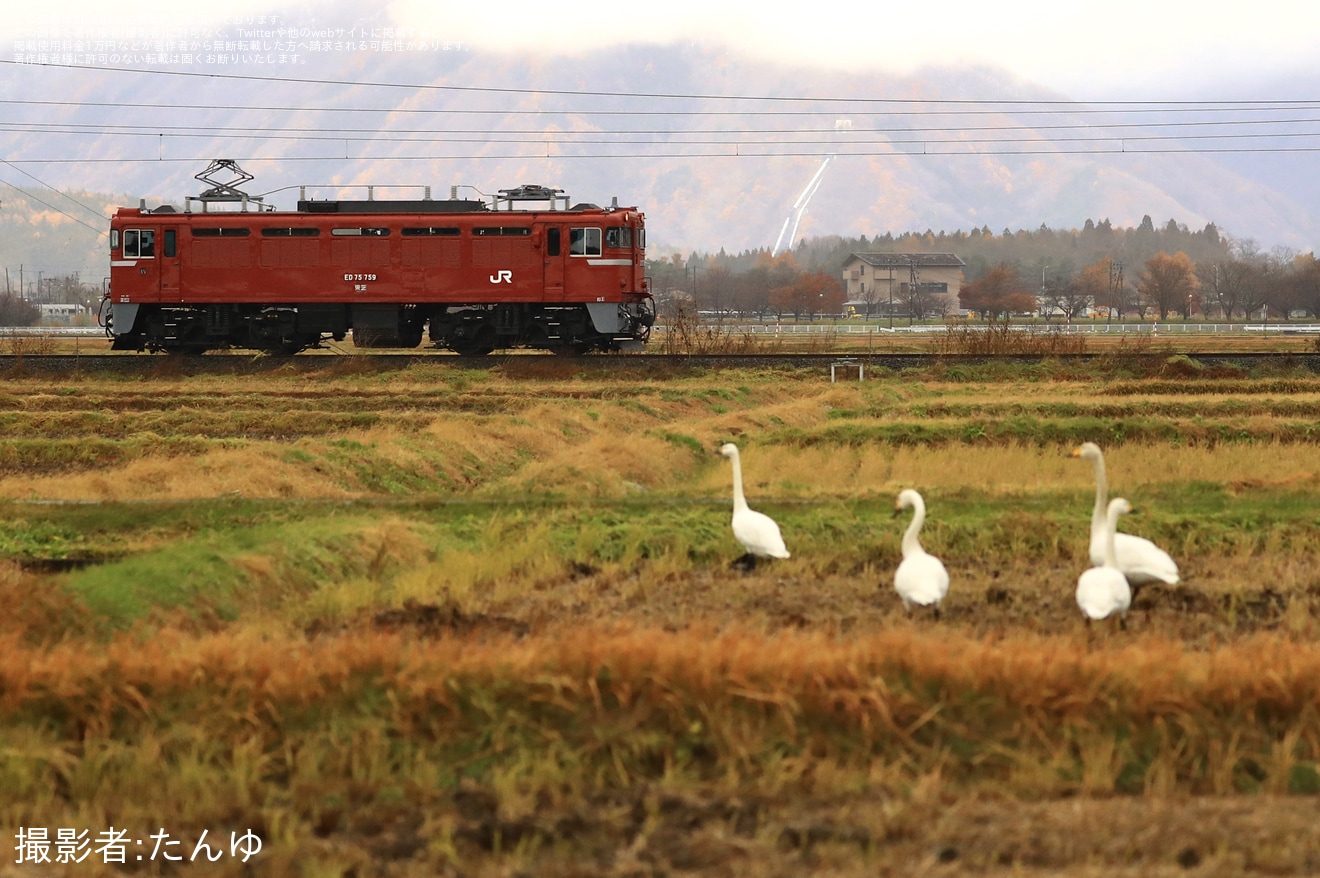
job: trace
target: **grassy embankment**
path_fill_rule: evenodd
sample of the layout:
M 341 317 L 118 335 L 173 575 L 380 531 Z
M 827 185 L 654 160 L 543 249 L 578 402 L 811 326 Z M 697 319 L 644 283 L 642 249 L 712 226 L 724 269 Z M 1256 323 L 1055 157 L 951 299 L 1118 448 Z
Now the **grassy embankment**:
M 1311 825 L 1320 782 L 1316 428 L 1320 380 L 1304 374 L 1210 375 L 1181 360 L 1135 375 L 1118 366 L 937 369 L 832 385 L 815 372 L 719 372 L 619 381 L 559 360 L 481 370 L 426 365 L 395 373 L 210 378 L 10 380 L 0 398 L 0 548 L 7 557 L 0 701 L 2 825 L 166 830 L 181 838 L 255 828 L 268 845 L 257 862 L 264 874 L 645 874 L 680 871 L 726 874 L 1025 872 L 1084 874 L 1302 874 L 1320 859 Z M 1179 558 L 1185 584 L 1142 591 L 1126 630 L 1081 625 L 1071 594 L 1084 557 L 1092 486 L 1089 468 L 1065 454 L 1084 438 L 1106 447 L 1112 488 L 1141 508 L 1124 526 L 1157 540 Z M 931 506 L 924 542 L 954 574 L 944 619 L 906 618 L 889 585 L 905 520 L 890 517 L 894 493 L 918 486 Z M 741 442 L 751 503 L 779 520 L 795 557 L 743 576 L 726 565 L 739 552 L 727 529 L 728 465 L 711 451 L 728 437 Z M 86 862 L 69 874 L 109 871 Z

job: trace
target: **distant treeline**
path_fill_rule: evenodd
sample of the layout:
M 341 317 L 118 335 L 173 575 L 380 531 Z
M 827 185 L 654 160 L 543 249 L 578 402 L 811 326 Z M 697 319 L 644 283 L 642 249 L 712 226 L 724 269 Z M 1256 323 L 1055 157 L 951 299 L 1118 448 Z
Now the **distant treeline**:
M 928 253 L 953 253 L 966 263 L 965 278 L 968 283 L 979 279 L 999 264 L 1013 265 L 1023 274 L 1069 274 L 1106 258 L 1137 267 L 1159 252 L 1184 252 L 1196 264 L 1228 258 L 1236 248 L 1255 254 L 1258 248 L 1253 241 L 1233 242 L 1212 223 L 1195 232 L 1171 219 L 1160 228 L 1147 215 L 1136 228 L 1114 227 L 1108 219 L 1097 223 L 1089 218 L 1081 229 L 1057 230 L 1042 225 L 1039 229 L 995 232 L 987 227 L 967 231 L 909 232 L 852 238 L 834 235 L 801 240 L 790 255 L 800 270 L 808 272 L 823 271 L 838 274 L 850 254 L 864 252 Z M 722 249 L 715 254 L 695 252 L 678 262 L 682 265 L 699 265 L 698 271 L 718 266 L 738 274 L 766 264 L 770 257 L 768 249 L 747 250 L 733 256 Z
M 1320 266 L 1312 255 L 1279 248 L 1264 253 L 1254 240 L 1226 237 L 1212 222 L 1196 232 L 1172 219 L 1158 227 L 1147 214 L 1137 227 L 1116 227 L 1108 220 L 1087 220 L 1081 229 L 1004 230 L 997 234 L 987 227 L 967 231 L 913 232 L 853 238 L 829 236 L 801 240 L 793 251 L 772 257 L 768 248 L 737 253 L 698 253 L 650 262 L 653 290 L 660 299 L 673 290 L 689 294 L 701 308 L 732 308 L 751 313 L 775 312 L 773 291 L 794 287 L 802 277 L 827 275 L 841 282 L 843 264 L 854 253 L 951 253 L 965 262 L 964 286 L 1007 276 L 1018 294 L 1047 300 L 1046 308 L 1070 314 L 1082 307 L 1109 306 L 1122 313 L 1141 313 L 1148 307 L 1160 313 L 1213 314 L 1228 317 L 1305 312 L 1320 317 Z M 1188 277 L 1178 279 L 1175 302 L 1166 279 L 1157 276 L 1170 263 L 1185 266 Z M 968 301 L 949 305 L 981 310 Z M 1109 289 L 1095 289 L 1099 277 Z

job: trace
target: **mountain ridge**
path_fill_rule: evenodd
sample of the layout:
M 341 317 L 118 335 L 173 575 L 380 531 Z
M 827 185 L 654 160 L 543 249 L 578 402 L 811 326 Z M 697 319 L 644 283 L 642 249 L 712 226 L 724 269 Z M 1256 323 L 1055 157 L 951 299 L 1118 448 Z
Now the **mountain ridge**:
M 1274 180 L 1253 179 L 1216 157 L 1197 153 L 1062 152 L 1051 128 L 1071 128 L 1121 145 L 1124 131 L 1095 123 L 1095 110 L 986 66 L 926 68 L 906 76 L 832 71 L 755 62 L 707 44 L 621 46 L 575 54 L 436 53 L 436 57 L 353 55 L 350 71 L 326 58 L 278 74 L 307 82 L 183 77 L 26 65 L 13 68 L 8 93 L 63 96 L 64 105 L 15 106 L 15 122 L 42 122 L 45 131 L 0 133 L 4 152 L 36 177 L 82 191 L 135 192 L 153 202 L 180 203 L 203 187 L 193 178 L 211 157 L 232 157 L 257 178 L 248 188 L 290 208 L 298 184 L 428 184 L 437 198 L 459 185 L 489 194 L 527 182 L 566 189 L 574 201 L 636 205 L 646 212 L 653 252 L 735 252 L 772 247 L 795 200 L 830 151 L 836 155 L 802 218 L 797 237 L 874 235 L 928 230 L 1080 228 L 1088 219 L 1133 227 L 1145 216 L 1198 228 L 1213 221 L 1229 237 L 1254 239 L 1263 246 L 1310 250 L 1320 234 L 1320 219 Z M 1000 131 L 1013 131 L 1009 147 L 1034 149 L 1025 155 L 995 154 L 984 147 Z M 1061 102 L 1044 125 L 1030 107 Z M 346 86 L 345 77 L 361 83 L 416 83 L 416 87 Z M 840 119 L 852 119 L 852 131 L 822 135 Z M 82 155 L 96 159 L 41 165 L 39 160 Z M 788 130 L 773 143 L 755 132 L 775 127 Z M 974 107 L 978 115 L 953 115 L 947 107 Z M 620 132 L 635 129 L 655 132 L 642 140 Z

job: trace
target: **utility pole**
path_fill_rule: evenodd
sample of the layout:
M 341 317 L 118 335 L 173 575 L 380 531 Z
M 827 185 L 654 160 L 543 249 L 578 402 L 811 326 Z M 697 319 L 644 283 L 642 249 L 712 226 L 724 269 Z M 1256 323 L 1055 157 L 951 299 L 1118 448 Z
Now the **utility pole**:
M 919 275 L 916 265 L 916 256 L 910 254 L 908 258 L 910 279 L 909 284 L 909 326 L 913 326 L 913 318 L 914 304 L 919 301 Z
M 1040 290 L 1038 298 L 1038 315 L 1046 317 L 1047 323 L 1049 318 L 1045 311 L 1046 306 L 1047 288 L 1046 278 L 1047 264 L 1042 262 Z
M 888 313 L 889 329 L 892 330 L 893 326 L 893 286 L 894 282 L 893 273 L 893 266 L 892 262 L 888 267 L 889 276 L 888 285 L 889 298 Z
M 1219 305 L 1222 301 L 1219 292 L 1219 263 L 1212 264 L 1212 287 L 1215 305 Z M 1231 323 L 1232 316 L 1227 314 L 1228 322 Z M 1203 314 L 1206 312 L 1203 306 Z

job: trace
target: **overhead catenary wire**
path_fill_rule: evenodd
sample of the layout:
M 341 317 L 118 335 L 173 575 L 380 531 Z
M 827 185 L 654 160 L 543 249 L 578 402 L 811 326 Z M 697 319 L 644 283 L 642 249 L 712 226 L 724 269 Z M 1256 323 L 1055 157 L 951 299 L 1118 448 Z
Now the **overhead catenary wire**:
M 227 81 L 253 81 L 267 83 L 326 85 L 373 89 L 405 89 L 421 92 L 427 91 L 522 96 L 547 96 L 630 98 L 649 100 L 704 100 L 792 103 L 808 102 L 826 104 L 956 106 L 998 105 L 1003 106 L 1075 106 L 1079 104 L 1096 107 L 1219 107 L 1226 108 L 1298 102 L 1283 100 L 1090 100 L 1082 102 L 1070 99 L 1001 99 L 857 97 L 794 95 L 758 95 L 536 88 L 371 81 L 188 71 L 51 62 L 34 62 L 0 58 L 0 65 L 47 68 Z M 1320 104 L 1320 99 L 1301 102 L 1314 106 Z
M 1216 149 L 1128 148 L 1120 143 L 1104 149 L 1094 148 L 1063 151 L 1056 149 L 1026 149 L 972 152 L 930 149 L 906 151 L 885 151 L 849 153 L 845 156 L 877 158 L 962 157 L 968 158 L 992 156 L 1001 157 L 1127 155 L 1147 156 L 1268 153 L 1273 154 L 1320 154 L 1320 146 L 1263 149 L 1234 147 Z M 385 162 L 417 161 L 516 160 L 530 157 L 526 152 L 493 153 L 489 151 L 471 152 L 396 154 L 348 154 L 341 150 L 320 155 L 236 155 L 244 163 L 276 162 L 280 163 L 319 162 L 330 160 Z M 586 152 L 570 154 L 554 153 L 551 158 L 567 160 L 628 160 L 679 158 L 739 159 L 756 158 L 823 158 L 826 153 L 816 150 L 755 151 L 733 144 L 723 151 L 643 152 L 632 151 L 625 153 Z M 112 164 L 195 164 L 210 162 L 215 155 L 207 153 L 164 157 L 114 158 L 59 157 L 10 161 L 17 165 Z M 836 153 L 842 159 L 846 154 Z
M 25 198 L 34 201 L 67 218 L 97 233 L 101 236 L 106 236 L 105 231 L 75 216 L 19 186 L 7 181 L 0 180 L 1 183 L 22 194 Z M 0 163 L 8 166 L 34 180 L 42 186 L 71 201 L 83 209 L 103 220 L 103 215 L 82 204 L 54 187 L 37 178 L 8 161 L 0 159 Z
M 346 114 L 516 116 L 534 117 L 552 115 L 651 117 L 727 117 L 729 110 L 678 109 L 594 109 L 581 107 L 488 109 L 469 107 L 396 107 L 265 105 L 237 106 L 232 104 L 162 103 L 123 101 L 0 99 L 0 106 L 77 107 L 119 109 L 290 112 L 317 114 Z M 947 109 L 945 103 L 928 99 L 892 99 L 899 105 L 914 105 L 921 109 L 880 109 L 844 108 L 850 116 L 908 117 L 999 115 L 1011 109 L 1015 115 L 1048 115 L 1066 112 L 1070 115 L 1119 114 L 1168 114 L 1179 115 L 1232 112 L 1241 113 L 1288 111 L 1314 111 L 1320 109 L 1320 101 L 1199 102 L 1188 104 L 1131 105 L 1116 101 L 1107 106 L 1096 106 L 1089 102 L 1059 103 L 1060 108 L 1042 108 L 1038 105 L 995 99 L 961 101 L 962 109 Z M 826 111 L 819 109 L 739 109 L 738 116 L 767 117 L 815 116 L 840 110 L 837 106 Z M 759 98 L 769 102 L 775 98 Z M 851 98 L 834 99 L 847 102 Z
M 1 59 L 0 64 L 85 72 L 306 86 L 464 94 L 552 97 L 574 102 L 561 108 L 493 109 L 400 107 L 250 106 L 203 103 L 137 104 L 125 101 L 2 100 L 0 106 L 58 108 L 81 114 L 93 108 L 117 110 L 115 119 L 98 121 L 9 118 L 0 124 L 0 131 L 73 137 L 154 138 L 152 155 L 120 155 L 102 161 L 154 162 L 207 160 L 202 156 L 170 154 L 166 146 L 204 139 L 246 160 L 319 161 L 335 158 L 379 161 L 526 158 L 520 147 L 534 147 L 535 153 L 564 159 L 767 158 L 846 156 L 1003 156 L 1222 153 L 1307 153 L 1320 151 L 1320 127 L 1320 100 L 1071 101 L 1064 99 L 968 99 L 606 91 L 367 81 L 54 63 L 33 64 Z M 169 107 L 175 115 L 219 111 L 236 115 L 271 112 L 389 114 L 388 126 L 283 126 L 199 123 L 161 126 L 122 118 L 125 112 Z M 846 144 L 818 124 L 772 126 L 747 124 L 742 118 L 800 120 L 836 113 L 878 120 L 924 117 L 937 124 L 877 124 L 850 130 Z M 648 118 L 679 120 L 676 127 L 605 124 L 578 129 L 516 127 L 521 117 Z M 433 112 L 515 120 L 515 127 L 416 128 L 396 120 Z M 11 166 L 98 162 L 65 144 L 61 150 L 45 149 L 40 157 L 10 155 Z M 992 115 L 1059 116 L 1038 123 L 974 124 L 958 121 Z M 242 144 L 273 142 L 306 144 L 314 154 L 278 155 Z M 423 154 L 375 154 L 370 147 L 406 147 L 412 143 L 431 147 Z M 632 100 L 646 109 L 590 106 L 601 98 Z M 737 110 L 698 108 L 710 102 L 737 102 Z M 698 105 L 675 109 L 661 108 L 669 100 Z M 316 150 L 324 142 L 336 145 L 333 156 Z M 486 149 L 465 152 L 468 144 L 481 144 Z M 513 148 L 493 153 L 491 146 Z
M 299 137 L 340 139 L 345 136 L 383 134 L 379 126 L 368 128 L 282 126 L 276 129 L 247 126 L 209 126 L 201 133 L 195 125 L 154 125 L 105 122 L 0 121 L 0 131 L 84 134 L 207 136 L 218 134 L 253 137 L 283 136 L 290 139 Z M 1318 117 L 1259 120 L 1212 120 L 1188 122 L 1165 122 L 1035 125 L 1022 124 L 979 126 L 957 125 L 929 126 L 895 126 L 849 129 L 849 140 L 858 140 L 869 134 L 950 134 L 1059 131 L 1128 131 L 1132 137 L 1157 129 L 1185 129 L 1320 124 Z M 723 134 L 731 136 L 784 135 L 803 137 L 810 135 L 837 135 L 837 129 L 825 127 L 791 128 L 690 127 L 686 128 L 604 128 L 579 131 L 555 131 L 557 137 L 578 137 L 592 135 L 631 136 L 675 136 Z M 389 138 L 405 135 L 451 138 L 455 135 L 472 135 L 506 137 L 531 135 L 541 137 L 546 133 L 543 128 L 448 128 L 397 129 Z M 1218 136 L 1308 136 L 1319 132 L 1247 131 Z M 1216 135 L 1178 133 L 1163 136 L 1206 139 Z

